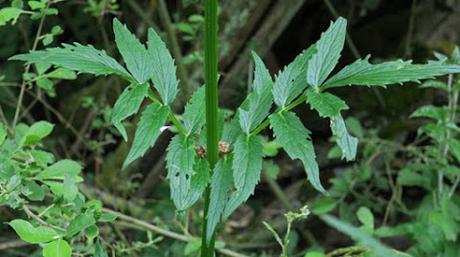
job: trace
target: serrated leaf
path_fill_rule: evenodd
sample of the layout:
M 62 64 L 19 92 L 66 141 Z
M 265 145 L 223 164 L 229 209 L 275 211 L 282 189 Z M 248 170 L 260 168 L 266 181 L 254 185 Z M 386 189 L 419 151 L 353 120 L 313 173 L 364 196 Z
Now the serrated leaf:
M 410 81 L 419 82 L 419 80 L 431 78 L 447 74 L 460 72 L 460 65 L 449 65 L 438 62 L 430 62 L 426 64 L 412 64 L 411 61 L 403 61 L 401 60 L 386 62 L 378 64 L 370 64 L 369 61 L 370 56 L 365 57 L 367 58 L 360 59 L 345 67 L 340 71 L 324 83 L 322 87 L 324 89 L 350 85 L 365 86 L 383 86 L 391 84 L 399 84 Z
M 128 138 L 125 128 L 122 124 L 122 121 L 132 115 L 138 112 L 147 92 L 148 87 L 147 84 L 141 85 L 132 84 L 128 86 L 118 98 L 113 108 L 111 120 L 114 125 L 118 130 L 122 136 L 126 142 Z
M 205 115 L 205 88 L 206 87 L 202 86 L 194 92 L 190 100 L 186 106 L 184 111 L 183 116 L 184 127 L 188 135 L 192 134 L 199 131 L 203 125 L 205 121 L 206 116 Z
M 305 50 L 294 59 L 294 61 L 287 66 L 276 76 L 275 81 L 272 92 L 276 105 L 280 107 L 284 107 L 288 104 L 304 90 L 307 86 L 307 82 L 305 76 L 309 66 L 309 62 L 313 55 L 316 51 L 316 45 L 312 45 Z
M 156 103 L 151 103 L 143 112 L 141 118 L 138 125 L 130 151 L 123 165 L 123 169 L 138 158 L 144 155 L 147 150 L 148 149 L 153 146 L 161 132 L 161 128 L 165 123 L 169 113 L 169 108 L 166 106 L 162 106 Z
M 339 115 L 341 110 L 346 110 L 349 108 L 345 102 L 336 96 L 326 92 L 324 93 L 319 93 L 313 90 L 309 90 L 307 93 L 307 101 L 310 105 L 312 109 L 314 109 L 318 112 L 321 117 L 333 117 Z
M 421 107 L 412 113 L 410 117 L 413 118 L 429 118 L 435 120 L 442 121 L 446 121 L 448 120 L 449 112 L 448 108 L 444 106 L 439 106 L 441 107 L 430 105 L 426 105 Z
M 63 68 L 58 68 L 47 74 L 48 79 L 49 78 L 59 79 L 72 80 L 73 80 L 77 78 L 77 76 L 75 72 L 71 70 Z
M 231 215 L 236 208 L 248 199 L 254 192 L 256 186 L 260 179 L 263 157 L 263 146 L 259 137 L 255 136 L 246 137 L 248 135 L 241 134 L 234 145 L 234 154 L 232 166 L 233 170 L 233 178 L 236 191 L 232 193 L 224 211 L 223 218 L 225 220 Z
M 81 172 L 82 168 L 80 164 L 72 160 L 61 160 L 50 166 L 43 171 L 39 173 L 35 176 L 37 179 L 43 179 L 41 180 L 50 179 L 64 180 L 66 174 L 73 175 L 71 176 L 76 176 Z
M 191 179 L 194 174 L 195 154 L 193 140 L 180 134 L 173 137 L 168 147 L 166 160 L 168 173 L 167 177 L 170 185 L 171 197 L 177 209 L 181 211 L 189 207 L 188 197 L 191 190 Z
M 355 227 L 332 216 L 328 215 L 321 215 L 320 218 L 328 224 L 336 229 L 341 232 L 349 236 L 363 244 L 367 247 L 371 249 L 373 254 L 380 257 L 401 257 L 395 251 L 391 250 L 381 243 L 372 237 L 367 233 Z
M 157 90 L 165 104 L 169 104 L 173 102 L 177 94 L 178 81 L 176 75 L 176 67 L 173 59 L 165 44 L 153 29 L 148 29 L 148 43 L 147 41 L 148 48 L 148 56 L 151 60 L 153 71 L 151 78 L 154 86 Z
M 147 82 L 152 75 L 153 69 L 152 63 L 148 55 L 145 47 L 129 30 L 126 26 L 122 24 L 116 17 L 113 21 L 113 29 L 115 37 L 115 40 L 117 47 L 123 58 L 129 71 L 133 76 L 136 80 L 138 84 L 143 84 Z
M 208 214 L 207 215 L 207 241 L 209 244 L 212 235 L 217 225 L 221 220 L 221 218 L 228 200 L 228 193 L 233 184 L 232 171 L 232 163 L 231 159 L 226 158 L 218 161 L 214 169 L 213 174 L 211 180 L 211 194 Z
M 261 59 L 253 52 L 253 56 L 255 64 L 254 80 L 252 86 L 253 92 L 249 94 L 247 98 L 240 108 L 239 111 L 239 116 L 240 124 L 244 132 L 248 134 L 260 124 L 268 115 L 272 105 L 273 101 L 272 93 L 273 83 L 272 79 L 269 73 Z
M 64 240 L 60 239 L 51 242 L 47 244 L 43 247 L 43 257 L 71 257 L 72 253 L 72 250 L 69 244 Z
M 191 182 L 191 186 L 190 191 L 187 197 L 187 202 L 186 200 L 185 208 L 189 208 L 196 202 L 199 200 L 206 188 L 210 180 L 210 168 L 209 164 L 206 159 L 196 158 L 194 167 L 195 171 L 195 175 L 192 175 Z
M 20 219 L 16 219 L 8 223 L 15 231 L 22 240 L 34 244 L 43 243 L 51 241 L 57 238 L 58 236 L 57 232 L 53 229 L 48 227 L 42 226 L 35 227 L 27 221 Z
M 315 88 L 318 88 L 327 78 L 337 64 L 340 57 L 342 49 L 343 49 L 346 35 L 346 28 L 347 22 L 344 18 L 340 17 L 334 22 L 330 26 L 326 31 L 322 33 L 320 39 L 316 43 L 316 53 L 311 58 L 310 62 L 308 63 L 307 80 L 308 83 Z
M 53 64 L 53 65 L 82 73 L 87 73 L 97 75 L 101 75 L 116 74 L 126 79 L 130 80 L 132 77 L 119 63 L 105 53 L 105 51 L 96 49 L 90 45 L 85 46 L 77 43 L 73 44 L 63 44 L 61 48 L 49 48 L 45 50 L 33 51 L 27 54 L 22 54 L 13 56 L 8 60 L 15 60 L 24 61 L 28 63 L 44 63 Z
M 355 159 L 357 151 L 358 143 L 358 138 L 354 137 L 349 134 L 342 116 L 339 114 L 331 118 L 330 126 L 335 140 L 337 144 L 340 148 L 342 152 L 342 158 L 344 158 L 348 161 Z
M 324 194 L 325 190 L 321 184 L 319 174 L 319 168 L 316 161 L 316 157 L 313 146 L 309 136 L 310 132 L 305 128 L 298 117 L 293 112 L 282 112 L 280 113 L 276 113 L 270 116 L 270 123 L 275 135 L 276 141 L 283 146 L 284 149 L 291 158 L 301 160 L 305 168 L 309 180 L 313 187 Z

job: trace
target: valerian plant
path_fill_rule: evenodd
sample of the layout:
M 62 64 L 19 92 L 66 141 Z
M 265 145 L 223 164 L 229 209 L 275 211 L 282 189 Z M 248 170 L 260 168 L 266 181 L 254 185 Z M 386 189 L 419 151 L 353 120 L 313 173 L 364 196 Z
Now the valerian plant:
M 141 157 L 154 145 L 164 126 L 170 123 L 177 133 L 172 139 L 167 150 L 167 166 L 172 200 L 179 211 L 187 210 L 203 196 L 205 207 L 202 238 L 202 256 L 213 256 L 214 232 L 218 224 L 224 222 L 236 208 L 248 199 L 253 192 L 260 179 L 263 157 L 263 148 L 260 133 L 269 127 L 274 133 L 275 139 L 292 159 L 302 161 L 310 184 L 318 191 L 326 192 L 321 183 L 314 147 L 309 131 L 291 109 L 305 102 L 322 117 L 329 119 L 332 132 L 345 160 L 354 160 L 359 140 L 348 133 L 341 112 L 349 108 L 343 100 L 328 91 L 333 88 L 348 86 L 381 86 L 419 80 L 447 74 L 460 72 L 460 66 L 438 62 L 418 64 L 400 60 L 375 64 L 369 62 L 370 56 L 358 60 L 331 76 L 339 60 L 344 46 L 347 21 L 342 18 L 337 19 L 321 36 L 319 40 L 304 51 L 273 78 L 257 53 L 252 53 L 255 65 L 254 76 L 250 93 L 232 117 L 225 119 L 217 104 L 217 0 L 207 0 L 205 4 L 205 86 L 197 89 L 180 117 L 172 111 L 171 105 L 178 93 L 179 82 L 176 75 L 176 68 L 173 58 L 158 34 L 153 29 L 149 29 L 146 44 L 141 43 L 118 19 L 114 19 L 113 24 L 116 45 L 124 60 L 126 68 L 102 51 L 90 45 L 64 44 L 60 47 L 17 55 L 9 59 L 24 61 L 28 63 L 44 63 L 75 71 L 97 75 L 117 75 L 127 81 L 127 86 L 114 105 L 112 121 L 124 139 L 129 140 L 122 122 L 139 111 L 146 98 L 149 102 L 139 120 L 130 151 L 123 165 L 124 168 Z

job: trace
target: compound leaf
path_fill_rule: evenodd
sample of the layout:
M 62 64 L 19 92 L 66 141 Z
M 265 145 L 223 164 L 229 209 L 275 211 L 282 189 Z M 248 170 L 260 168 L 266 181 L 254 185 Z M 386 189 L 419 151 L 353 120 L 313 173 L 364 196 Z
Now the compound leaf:
M 130 32 L 126 26 L 122 24 L 116 17 L 113 21 L 113 28 L 115 36 L 115 41 L 118 49 L 121 54 L 122 55 L 128 69 L 135 79 L 138 84 L 143 84 L 147 82 L 152 75 L 153 70 L 153 66 L 149 57 L 146 49 L 144 45 Z
M 326 31 L 322 33 L 320 38 L 315 45 L 316 45 L 316 53 L 311 58 L 310 62 L 308 63 L 307 80 L 308 83 L 315 88 L 318 88 L 327 78 L 337 64 L 341 54 L 344 45 L 346 33 L 347 20 L 341 17 L 334 21 Z
M 228 200 L 228 193 L 233 184 L 232 173 L 232 163 L 231 159 L 226 158 L 218 161 L 215 167 L 211 180 L 211 194 L 208 214 L 207 215 L 207 242 L 209 242 L 214 231 L 217 225 L 221 220 L 221 218 Z
M 153 82 L 154 87 L 156 88 L 162 99 L 164 104 L 170 104 L 175 98 L 177 94 L 178 88 L 178 81 L 176 75 L 176 67 L 173 59 L 165 44 L 153 29 L 148 29 L 148 43 L 147 41 L 148 48 L 148 58 L 150 58 L 151 64 L 153 70 L 151 76 L 150 76 Z
M 298 117 L 293 112 L 279 112 L 281 113 L 276 113 L 270 116 L 270 123 L 275 135 L 276 140 L 284 149 L 292 159 L 298 159 L 302 161 L 305 168 L 309 180 L 313 187 L 324 194 L 325 190 L 321 184 L 319 174 L 319 170 L 313 145 L 309 137 L 309 132 L 303 125 Z
M 46 63 L 83 73 L 87 73 L 97 75 L 101 75 L 116 74 L 128 80 L 132 79 L 131 75 L 116 61 L 105 53 L 105 51 L 96 49 L 90 45 L 85 46 L 77 43 L 73 44 L 63 44 L 61 48 L 49 48 L 45 50 L 33 51 L 27 54 L 21 54 L 13 56 L 8 60 L 15 60 L 24 61 L 28 63 Z
M 119 97 L 116 102 L 113 108 L 111 120 L 114 125 L 118 130 L 123 137 L 124 140 L 127 141 L 128 137 L 125 129 L 121 122 L 125 119 L 134 114 L 137 113 L 142 103 L 147 92 L 148 88 L 146 84 L 142 85 L 132 84 L 127 87 Z
M 203 86 L 196 90 L 192 96 L 190 102 L 186 106 L 183 116 L 183 120 L 185 129 L 188 135 L 192 134 L 196 132 L 201 128 L 205 121 L 205 111 L 204 113 L 205 107 L 205 87 Z
M 123 169 L 124 168 L 138 158 L 144 155 L 144 154 L 149 148 L 153 146 L 161 132 L 161 128 L 165 123 L 169 113 L 169 108 L 156 103 L 151 103 L 143 112 L 141 118 L 138 125 L 130 151 L 123 165 Z
M 263 146 L 259 137 L 253 136 L 248 137 L 244 134 L 241 134 L 234 145 L 233 173 L 234 184 L 236 189 L 231 195 L 225 209 L 223 217 L 224 220 L 229 217 L 234 210 L 241 204 L 246 201 L 253 192 L 260 179 L 263 156 Z
M 363 59 L 359 59 L 353 63 L 345 67 L 323 84 L 322 89 L 340 87 L 349 85 L 368 86 L 383 86 L 411 81 L 418 82 L 422 79 L 426 79 L 451 73 L 460 73 L 460 65 L 449 65 L 438 62 L 430 62 L 426 64 L 412 64 L 411 61 L 403 61 L 401 60 L 386 62 L 378 64 L 370 64 L 369 61 L 370 55 Z

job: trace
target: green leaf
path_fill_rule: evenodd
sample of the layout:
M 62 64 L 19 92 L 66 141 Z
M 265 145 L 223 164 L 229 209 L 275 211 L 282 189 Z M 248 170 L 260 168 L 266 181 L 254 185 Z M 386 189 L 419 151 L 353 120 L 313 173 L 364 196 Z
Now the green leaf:
M 460 141 L 456 139 L 452 138 L 449 138 L 447 142 L 450 150 L 453 155 L 457 160 L 459 163 L 460 161 Z
M 171 197 L 177 209 L 181 211 L 186 209 L 194 203 L 205 189 L 207 181 L 203 181 L 202 185 L 200 179 L 206 180 L 207 176 L 208 171 L 205 166 L 198 167 L 204 170 L 197 171 L 194 175 L 195 152 L 192 138 L 189 138 L 179 134 L 174 136 L 169 145 L 166 159 L 167 163 L 168 177 L 170 185 Z M 201 193 L 198 192 L 198 196 L 192 193 L 192 177 L 197 177 L 196 182 Z
M 248 135 L 241 134 L 234 145 L 234 155 L 232 167 L 233 169 L 233 178 L 236 191 L 232 193 L 224 211 L 223 218 L 225 220 L 232 214 L 235 209 L 249 198 L 249 196 L 253 194 L 256 186 L 259 182 L 261 173 L 263 156 L 263 146 L 259 137 L 255 136 L 246 137 Z
M 315 215 L 323 214 L 327 213 L 335 209 L 337 205 L 337 200 L 333 198 L 320 198 L 320 199 L 313 202 L 311 206 L 311 209 L 312 213 L 317 214 Z
M 186 256 L 190 256 L 195 253 L 198 253 L 200 249 L 201 245 L 201 239 L 197 238 L 198 239 L 193 239 L 192 241 L 188 242 L 184 250 L 184 255 Z
M 51 242 L 45 245 L 43 249 L 43 256 L 46 257 L 71 257 L 72 253 L 72 250 L 69 244 L 64 240 L 60 239 Z
M 40 1 L 28 1 L 28 4 L 32 10 L 42 9 L 46 8 L 46 2 Z
M 356 156 L 358 144 L 358 139 L 350 135 L 347 130 L 345 123 L 341 115 L 340 114 L 331 118 L 331 129 L 333 133 L 335 141 L 340 148 L 342 152 L 342 158 L 344 158 L 348 161 L 354 160 Z
M 54 229 L 47 227 L 43 226 L 35 227 L 27 221 L 20 219 L 16 219 L 8 223 L 15 231 L 22 240 L 34 244 L 43 243 L 51 241 L 58 238 L 58 234 Z
M 330 117 L 328 118 L 334 117 L 340 114 L 340 111 L 345 110 L 349 108 L 345 102 L 336 96 L 326 92 L 324 93 L 319 93 L 313 90 L 309 90 L 307 93 L 307 101 L 310 105 L 312 109 L 314 109 L 318 112 L 321 117 Z
M 54 125 L 46 121 L 40 121 L 35 123 L 28 129 L 28 130 L 23 140 L 23 144 L 28 145 L 37 143 L 42 139 L 49 135 L 52 131 L 54 127 Z
M 363 229 L 368 233 L 372 233 L 374 230 L 374 217 L 372 213 L 369 208 L 365 207 L 360 207 L 357 212 L 357 216 L 359 220 L 363 225 Z
M 14 25 L 22 12 L 22 10 L 18 8 L 14 7 L 7 7 L 5 8 L 0 9 L 0 26 L 3 26 L 10 22 L 11 20 Z
M 261 59 L 253 51 L 253 56 L 255 64 L 254 80 L 252 86 L 253 92 L 249 94 L 246 100 L 242 105 L 239 110 L 239 116 L 240 124 L 244 132 L 248 134 L 260 124 L 268 115 L 272 105 L 273 101 L 272 90 L 273 86 L 273 82 L 271 77 L 269 73 Z
M 450 241 L 455 242 L 457 239 L 458 235 L 460 232 L 460 226 L 458 223 L 451 214 L 448 213 L 443 210 L 444 211 L 434 211 L 430 212 L 429 219 L 429 220 L 431 224 L 439 226 L 441 229 L 443 233 L 445 238 Z
M 125 24 L 124 26 L 119 20 L 115 18 L 113 21 L 113 28 L 115 36 L 115 41 L 118 49 L 121 54 L 122 55 L 128 69 L 133 76 L 136 80 L 138 84 L 143 84 L 147 82 L 152 75 L 153 69 L 152 64 L 157 65 L 161 65 L 158 63 L 152 63 L 150 60 L 145 47 L 128 29 Z
M 80 214 L 74 218 L 70 223 L 67 229 L 66 237 L 71 238 L 73 237 L 87 228 L 95 224 L 97 222 L 96 221 L 92 215 L 88 214 Z
M 37 179 L 51 179 L 64 180 L 66 173 L 75 177 L 76 176 L 81 172 L 82 168 L 80 164 L 72 160 L 61 160 L 50 166 L 40 173 L 39 172 L 36 176 Z
M 6 126 L 2 123 L 0 123 L 0 145 L 2 145 L 6 138 L 8 134 L 7 131 Z
M 176 96 L 178 90 L 177 88 L 179 83 L 176 77 L 176 67 L 173 59 L 165 44 L 153 29 L 148 29 L 148 40 L 147 44 L 148 46 L 148 56 L 150 59 L 153 70 L 152 79 L 154 87 L 156 88 L 162 99 L 164 104 L 168 104 L 172 103 Z
M 270 122 L 276 138 L 277 142 L 282 145 L 287 154 L 293 159 L 298 159 L 302 161 L 306 171 L 309 180 L 313 187 L 324 194 L 325 190 L 321 184 L 319 174 L 319 170 L 313 146 L 309 136 L 310 132 L 305 128 L 298 117 L 293 112 L 282 112 L 280 113 L 276 113 L 270 116 Z
M 337 64 L 340 57 L 345 42 L 347 21 L 344 18 L 340 17 L 333 23 L 330 26 L 326 31 L 322 33 L 320 39 L 316 43 L 316 53 L 312 57 L 308 64 L 307 79 L 308 83 L 315 88 L 318 88 L 327 78 Z
M 77 78 L 77 76 L 75 72 L 71 70 L 63 68 L 58 68 L 49 73 L 47 75 L 48 78 L 61 79 L 69 80 L 73 80 Z
M 22 192 L 29 200 L 34 201 L 42 201 L 45 197 L 45 190 L 35 182 L 33 181 L 26 181 L 25 180 L 24 185 Z
M 316 51 L 316 45 L 312 45 L 305 50 L 295 58 L 295 60 L 286 67 L 276 77 L 272 92 L 276 105 L 280 107 L 284 107 L 288 104 L 300 94 L 307 86 L 307 82 L 305 76 L 308 68 L 309 62 L 313 55 Z
M 95 245 L 95 252 L 93 256 L 94 257 L 108 257 L 108 255 L 106 251 L 104 249 L 101 243 L 99 242 L 101 241 L 97 241 Z
M 232 164 L 231 159 L 226 158 L 218 161 L 215 167 L 211 180 L 211 194 L 208 214 L 207 215 L 207 242 L 209 242 L 214 231 L 217 225 L 221 220 L 221 218 L 228 200 L 228 193 L 233 184 L 232 171 Z
M 370 56 L 368 56 L 364 59 L 360 59 L 345 67 L 340 71 L 324 83 L 322 87 L 324 89 L 350 85 L 369 86 L 377 85 L 382 86 L 401 83 L 411 81 L 418 82 L 422 79 L 426 79 L 447 74 L 460 72 L 460 65 L 448 65 L 437 62 L 430 62 L 426 64 L 411 64 L 411 61 L 404 61 L 400 60 L 382 63 L 373 65 L 368 62 Z
M 27 54 L 22 54 L 13 56 L 8 60 L 15 60 L 24 61 L 28 63 L 46 63 L 82 73 L 87 73 L 97 75 L 101 75 L 116 74 L 126 79 L 131 80 L 131 75 L 116 61 L 105 53 L 105 51 L 96 49 L 90 45 L 84 46 L 75 42 L 75 45 L 65 44 L 64 43 L 62 48 L 49 48 L 45 50 L 37 51 L 32 51 Z
M 371 249 L 373 254 L 380 257 L 401 257 L 393 250 L 388 249 L 387 247 L 372 237 L 367 233 L 358 228 L 355 227 L 332 216 L 326 214 L 319 217 L 325 222 L 339 231 L 349 236 L 358 241 L 367 247 Z
M 45 90 L 48 94 L 53 95 L 54 95 L 54 82 L 47 78 L 41 78 L 36 81 L 37 86 Z
M 68 173 L 67 173 L 64 178 L 63 187 L 63 195 L 64 199 L 68 202 L 72 202 L 76 197 L 78 192 L 78 188 L 76 184 L 76 181 L 75 176 Z
M 443 106 L 441 107 L 430 105 L 426 105 L 421 107 L 412 113 L 410 117 L 413 118 L 429 118 L 435 120 L 443 121 L 447 121 L 449 116 L 449 112 L 448 108 Z
M 122 136 L 125 141 L 127 141 L 128 137 L 125 129 L 122 123 L 123 120 L 136 113 L 137 113 L 142 103 L 147 92 L 148 87 L 147 84 L 141 85 L 132 84 L 128 86 L 118 98 L 113 108 L 111 120 L 114 125 L 118 130 Z
M 161 128 L 165 123 L 169 113 L 169 110 L 167 106 L 162 106 L 156 103 L 152 103 L 143 112 L 136 131 L 135 135 L 134 140 L 129 153 L 123 165 L 123 169 L 131 163 L 138 158 L 144 155 L 144 154 L 149 148 L 153 146 L 161 132 Z
M 183 115 L 183 120 L 185 129 L 188 135 L 192 134 L 199 131 L 203 125 L 205 121 L 205 88 L 206 87 L 202 86 L 194 92 L 190 100 L 186 106 Z
M 85 229 L 84 233 L 88 240 L 92 242 L 99 234 L 99 229 L 96 225 L 92 225 Z

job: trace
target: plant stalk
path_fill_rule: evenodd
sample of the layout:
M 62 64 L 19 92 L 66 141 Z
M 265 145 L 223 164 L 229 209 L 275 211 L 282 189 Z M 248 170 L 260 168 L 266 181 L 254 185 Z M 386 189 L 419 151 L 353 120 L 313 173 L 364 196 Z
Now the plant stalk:
M 207 156 L 212 171 L 219 158 L 218 149 L 218 94 L 217 90 L 218 72 L 217 47 L 217 16 L 218 4 L 217 0 L 205 0 L 205 68 L 206 100 L 206 115 L 207 137 Z M 201 257 L 214 257 L 215 234 L 211 235 L 211 240 L 207 243 L 207 217 L 210 201 L 210 188 L 209 185 L 205 191 L 204 198 L 205 203 L 202 230 L 202 234 Z

